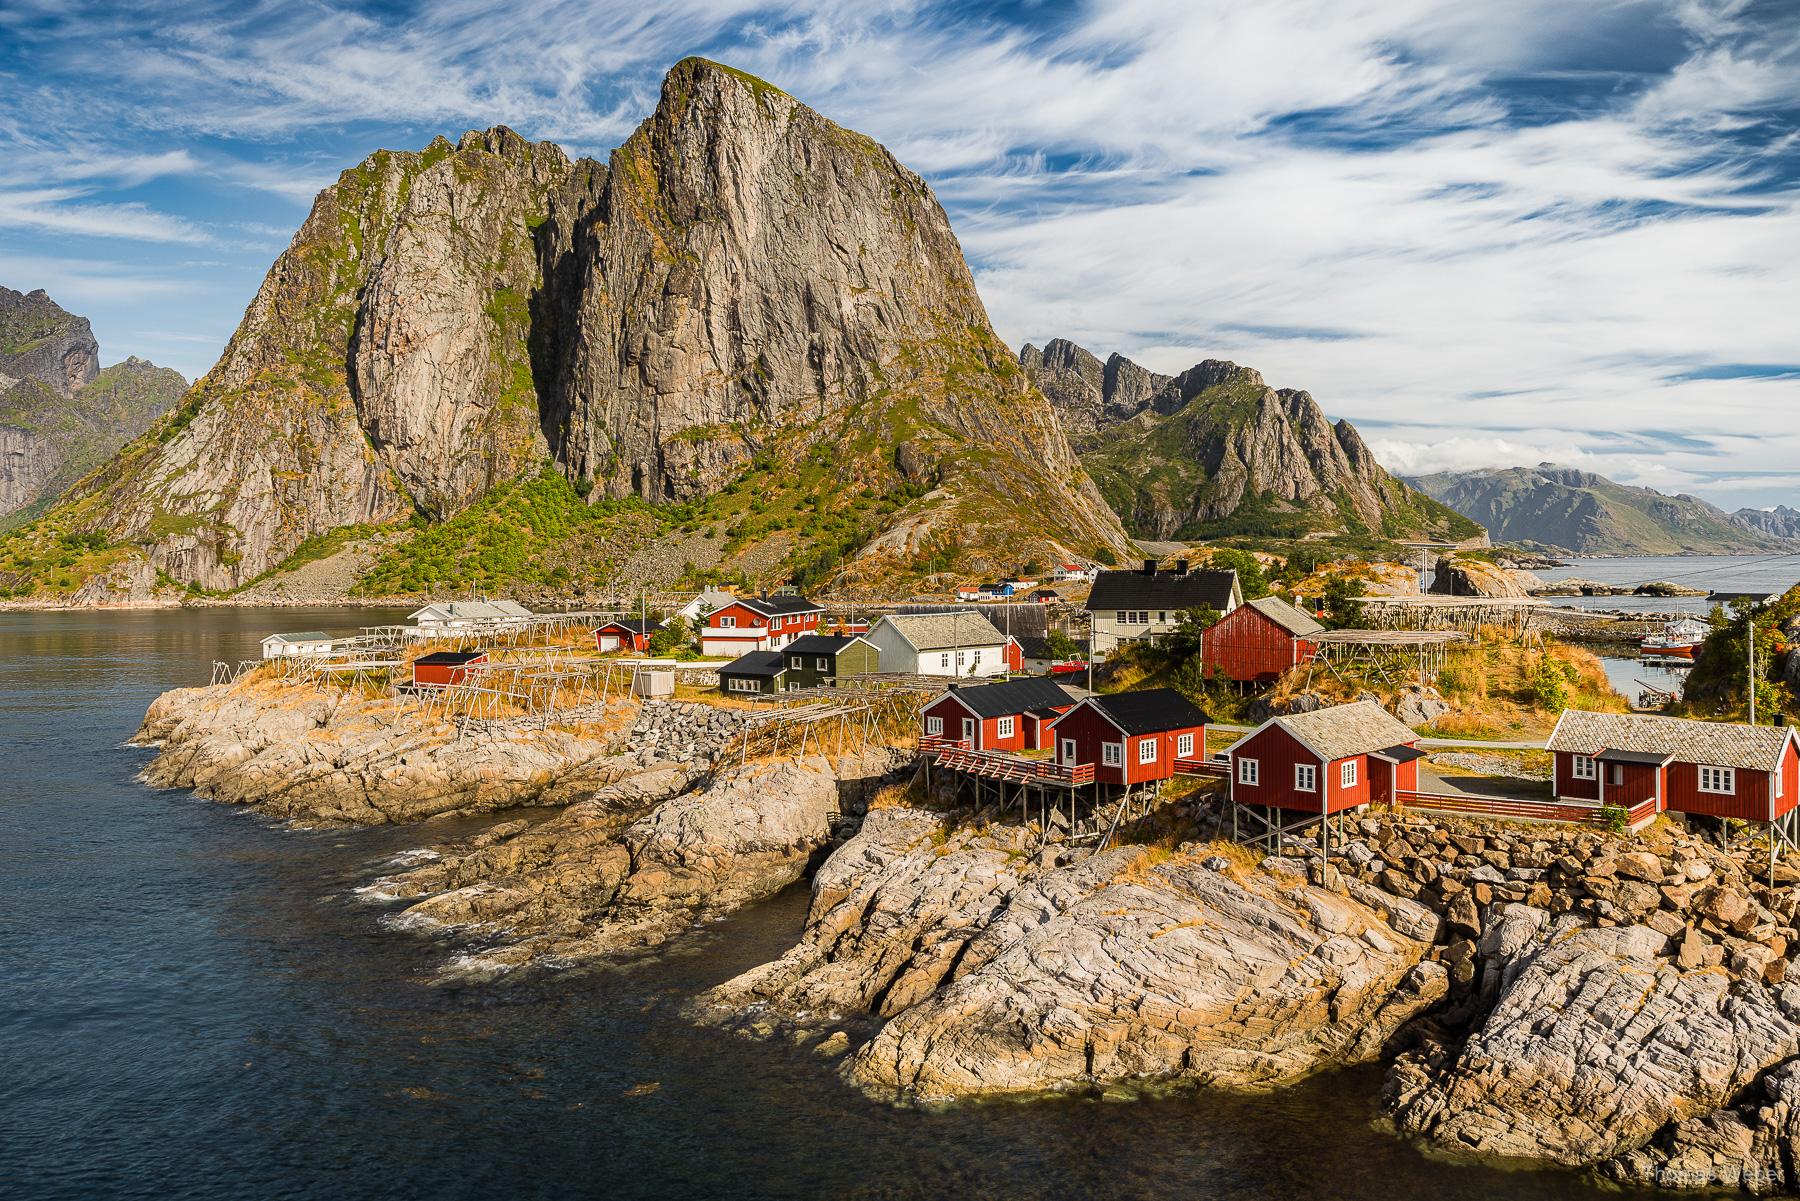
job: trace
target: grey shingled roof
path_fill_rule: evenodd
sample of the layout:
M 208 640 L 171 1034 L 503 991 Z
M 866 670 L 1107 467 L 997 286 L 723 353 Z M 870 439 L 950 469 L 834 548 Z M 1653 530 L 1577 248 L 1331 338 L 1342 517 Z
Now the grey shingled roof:
M 891 614 L 882 618 L 882 624 L 891 625 L 899 635 L 917 650 L 926 651 L 986 646 L 1003 644 L 1007 638 L 991 621 L 979 612 L 964 611 L 941 614 Z
M 1559 720 L 1546 749 L 1591 756 L 1607 750 L 1673 755 L 1676 760 L 1689 763 L 1768 771 L 1776 768 L 1791 731 L 1786 727 L 1756 726 L 1637 714 L 1613 714 L 1567 709 Z
M 1247 607 L 1255 609 L 1297 637 L 1307 637 L 1324 631 L 1325 627 L 1310 615 L 1278 597 L 1271 596 L 1247 602 Z
M 1417 740 L 1418 735 L 1374 702 L 1365 700 L 1321 709 L 1310 713 L 1288 715 L 1277 718 L 1274 722 L 1328 761 L 1380 751 Z

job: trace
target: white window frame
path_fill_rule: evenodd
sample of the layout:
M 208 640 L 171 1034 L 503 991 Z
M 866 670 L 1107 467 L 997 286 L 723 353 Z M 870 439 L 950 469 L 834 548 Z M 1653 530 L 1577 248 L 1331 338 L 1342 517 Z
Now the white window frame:
M 1708 765 L 1697 765 L 1698 787 L 1699 791 L 1713 794 L 1732 795 L 1736 794 L 1736 768 Z
M 1141 738 L 1138 742 L 1138 762 L 1141 765 L 1157 763 L 1159 738 L 1153 737 Z
M 790 666 L 795 669 L 803 669 L 804 657 L 796 655 L 797 656 L 790 656 Z
M 1597 761 L 1591 756 L 1576 754 L 1572 757 L 1571 768 L 1572 778 L 1576 780 L 1593 781 L 1598 779 Z
M 938 716 L 927 716 L 924 723 L 925 733 L 931 736 L 937 736 L 943 734 L 943 719 Z
M 1244 757 L 1237 757 L 1237 783 L 1248 786 L 1255 786 L 1259 785 L 1260 767 L 1260 761 L 1254 758 Z
M 1348 789 L 1356 786 L 1358 782 L 1358 776 L 1357 759 L 1347 759 L 1340 764 L 1340 787 Z
M 1188 758 L 1192 756 L 1194 747 L 1194 735 L 1190 732 L 1177 735 L 1176 750 L 1177 757 Z
M 1317 778 L 1318 772 L 1316 764 L 1295 764 L 1295 779 L 1294 786 L 1297 791 L 1310 792 L 1317 792 Z
M 815 656 L 815 669 L 822 671 L 830 670 L 830 660 L 828 656 Z
M 1016 722 L 1014 716 L 1002 716 L 997 719 L 996 736 L 1000 738 L 1009 738 L 1015 735 L 1016 729 Z
M 1784 796 L 1785 778 L 1785 772 L 1779 764 L 1774 773 L 1773 795 L 1776 799 L 1780 799 Z
M 951 666 L 950 659 L 950 655 L 947 651 L 940 655 L 940 668 L 947 669 Z
M 1107 741 L 1102 743 L 1102 765 L 1109 767 L 1123 767 L 1123 743 Z
M 738 677 L 729 677 L 728 682 L 728 691 L 741 692 L 756 692 L 761 690 L 758 680 L 754 678 Z

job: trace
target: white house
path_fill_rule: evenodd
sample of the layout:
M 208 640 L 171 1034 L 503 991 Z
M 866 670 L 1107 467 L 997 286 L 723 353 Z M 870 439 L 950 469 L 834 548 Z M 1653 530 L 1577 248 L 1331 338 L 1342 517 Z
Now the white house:
M 330 654 L 334 649 L 336 641 L 332 635 L 322 631 L 306 631 L 302 632 L 273 634 L 261 639 L 262 658 L 269 659 L 287 657 Z
M 957 677 L 1001 675 L 1018 668 L 1019 646 L 977 610 L 929 614 L 893 614 L 882 617 L 871 629 L 866 638 L 879 649 L 881 671 L 931 676 Z
M 737 597 L 735 593 L 717 588 L 709 588 L 702 591 L 676 610 L 676 615 L 682 617 L 692 629 L 707 615 L 735 601 Z
M 1155 560 L 1147 560 L 1141 570 L 1111 570 L 1098 573 L 1086 605 L 1091 617 L 1093 654 L 1107 656 L 1122 642 L 1156 639 L 1174 630 L 1184 610 L 1200 608 L 1227 614 L 1243 602 L 1235 570 L 1189 570 L 1186 560 L 1178 562 L 1173 570 L 1159 571 Z

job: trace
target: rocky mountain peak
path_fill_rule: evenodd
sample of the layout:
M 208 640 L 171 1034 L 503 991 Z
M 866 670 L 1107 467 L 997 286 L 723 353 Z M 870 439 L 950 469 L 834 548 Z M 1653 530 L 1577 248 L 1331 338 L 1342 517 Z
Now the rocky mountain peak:
M 1171 383 L 1170 377 L 1156 373 L 1115 352 L 1104 361 L 1070 340 L 1054 337 L 1040 349 L 1027 343 L 1020 352 L 1020 363 L 1051 402 L 1069 438 L 1078 445 L 1104 427 L 1131 419 L 1150 405 L 1152 398 Z
M 42 288 L 23 293 L 0 286 L 0 376 L 12 380 L 35 379 L 60 396 L 69 397 L 92 380 L 99 371 L 99 347 L 87 319 L 66 312 Z

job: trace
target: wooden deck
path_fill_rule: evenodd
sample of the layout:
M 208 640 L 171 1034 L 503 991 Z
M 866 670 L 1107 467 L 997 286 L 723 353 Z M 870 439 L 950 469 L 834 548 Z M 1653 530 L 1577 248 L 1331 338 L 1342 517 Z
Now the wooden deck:
M 1011 752 L 971 750 L 962 739 L 927 735 L 918 740 L 918 751 L 944 768 L 989 779 L 1062 787 L 1077 787 L 1094 782 L 1095 769 L 1093 764 L 1062 765 L 1050 758 L 1033 758 Z
M 1394 809 L 1414 809 L 1468 816 L 1573 824 L 1605 826 L 1607 822 L 1600 805 L 1512 798 L 1483 797 L 1462 793 L 1447 793 L 1401 790 L 1395 794 Z M 1656 801 L 1645 801 L 1627 812 L 1626 827 L 1634 830 L 1657 815 Z

